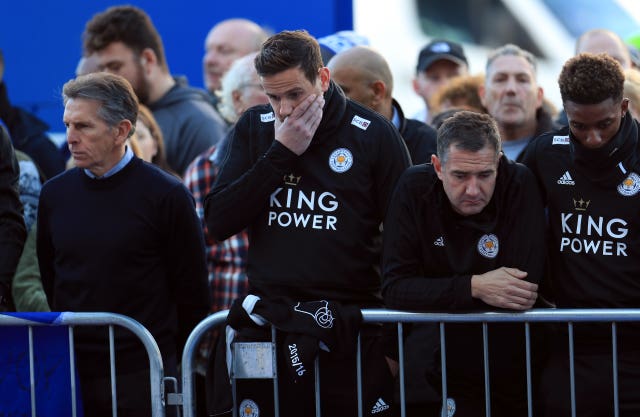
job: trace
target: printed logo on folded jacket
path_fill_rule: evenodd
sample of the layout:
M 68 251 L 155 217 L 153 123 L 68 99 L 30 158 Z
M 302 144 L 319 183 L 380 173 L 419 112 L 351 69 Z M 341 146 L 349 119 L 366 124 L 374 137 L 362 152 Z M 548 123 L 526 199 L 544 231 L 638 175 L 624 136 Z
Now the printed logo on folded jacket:
M 298 348 L 296 343 L 288 345 L 290 355 L 289 356 L 292 368 L 294 369 L 298 376 L 303 376 L 306 371 L 304 364 L 300 357 L 298 353 Z
M 303 313 L 312 316 L 320 328 L 332 328 L 333 326 L 334 316 L 332 311 L 328 307 L 328 301 L 324 300 L 319 301 L 301 303 L 299 301 L 293 309 L 297 312 Z

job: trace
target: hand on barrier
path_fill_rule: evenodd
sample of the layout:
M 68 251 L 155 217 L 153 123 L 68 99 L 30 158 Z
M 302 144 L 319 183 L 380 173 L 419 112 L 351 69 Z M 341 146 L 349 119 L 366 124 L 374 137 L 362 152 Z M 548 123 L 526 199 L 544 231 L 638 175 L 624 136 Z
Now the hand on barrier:
M 525 310 L 533 307 L 538 295 L 538 285 L 525 280 L 527 273 L 516 268 L 503 267 L 478 275 L 473 275 L 471 279 L 471 285 L 472 297 L 477 298 L 490 305 L 496 307 L 517 310 Z

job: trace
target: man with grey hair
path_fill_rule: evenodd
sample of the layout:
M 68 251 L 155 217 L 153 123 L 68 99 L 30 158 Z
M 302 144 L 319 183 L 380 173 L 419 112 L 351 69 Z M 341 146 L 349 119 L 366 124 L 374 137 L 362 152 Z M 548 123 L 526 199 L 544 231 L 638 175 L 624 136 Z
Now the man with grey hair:
M 63 87 L 64 111 L 63 121 L 67 129 L 67 142 L 76 167 L 48 181 L 42 189 L 38 214 L 37 251 L 43 286 L 53 311 L 102 311 L 122 314 L 137 320 L 151 332 L 161 351 L 166 374 L 177 375 L 177 359 L 190 332 L 207 313 L 206 270 L 202 232 L 189 191 L 176 178 L 134 156 L 125 141 L 132 135 L 137 118 L 138 102 L 131 85 L 122 77 L 106 73 L 93 73 L 67 82 Z M 105 332 L 97 328 L 76 331 L 76 349 L 85 415 L 112 416 L 109 371 L 109 343 Z M 149 416 L 151 407 L 148 363 L 145 350 L 132 334 L 116 334 L 117 411 L 119 415 Z
M 432 156 L 431 163 L 412 166 L 399 179 L 386 216 L 383 258 L 383 295 L 387 308 L 424 312 L 435 311 L 465 312 L 483 310 L 526 310 L 534 306 L 544 267 L 544 213 L 535 178 L 527 168 L 508 159 L 500 153 L 500 139 L 496 123 L 489 115 L 462 110 L 443 122 L 437 137 L 437 155 Z M 478 325 L 448 325 L 446 331 L 447 399 L 441 404 L 454 416 L 484 416 L 485 406 L 482 332 Z M 521 327 L 503 324 L 490 327 L 489 342 L 491 416 L 525 416 L 527 408 L 525 341 Z M 427 393 L 441 386 L 438 374 L 439 340 L 438 329 L 432 325 L 416 324 L 406 334 L 406 374 L 408 415 L 439 415 L 440 404 L 426 403 Z
M 234 61 L 229 70 L 224 76 L 222 80 L 221 89 L 216 93 L 219 97 L 218 109 L 222 116 L 230 123 L 235 123 L 242 114 L 249 108 L 256 105 L 268 103 L 268 98 L 264 92 L 254 65 L 254 59 L 258 52 L 252 52 Z
M 340 86 L 348 97 L 376 111 L 392 122 L 399 131 L 406 144 L 414 164 L 428 162 L 437 149 L 435 141 L 436 133 L 433 128 L 419 121 L 405 118 L 403 111 L 399 104 L 393 97 L 393 77 L 388 63 L 380 53 L 369 47 L 363 46 L 355 46 L 339 53 L 331 58 L 327 65 L 335 82 Z
M 486 65 L 485 83 L 478 90 L 482 103 L 489 113 L 497 122 L 502 143 L 502 150 L 509 159 L 519 160 L 524 149 L 531 139 L 549 130 L 554 127 L 551 116 L 543 106 L 544 92 L 537 82 L 537 66 L 535 57 L 529 52 L 513 44 L 506 44 L 490 53 Z

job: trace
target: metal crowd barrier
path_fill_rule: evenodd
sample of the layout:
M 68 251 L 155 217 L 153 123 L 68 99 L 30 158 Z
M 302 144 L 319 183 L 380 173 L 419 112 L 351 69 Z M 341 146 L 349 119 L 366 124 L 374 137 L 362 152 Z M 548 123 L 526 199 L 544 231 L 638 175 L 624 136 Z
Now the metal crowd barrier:
M 640 309 L 539 309 L 521 312 L 438 313 L 416 313 L 379 309 L 362 310 L 364 323 L 397 323 L 398 329 L 400 398 L 401 417 L 406 416 L 404 362 L 403 323 L 438 323 L 440 327 L 441 358 L 442 364 L 446 364 L 445 329 L 447 323 L 477 323 L 482 325 L 484 345 L 483 350 L 485 362 L 485 392 L 486 416 L 490 417 L 490 390 L 488 378 L 488 341 L 487 324 L 492 323 L 522 323 L 525 331 L 528 410 L 529 417 L 533 415 L 532 404 L 530 323 L 566 323 L 569 337 L 568 344 L 570 363 L 570 382 L 572 415 L 576 416 L 575 397 L 573 323 L 590 322 L 611 323 L 614 403 L 614 415 L 619 417 L 617 365 L 617 330 L 616 323 L 625 322 L 640 322 Z M 196 350 L 199 341 L 209 331 L 215 327 L 224 324 L 228 311 L 214 313 L 204 320 L 193 330 L 186 343 L 182 359 L 182 392 L 178 401 L 182 403 L 185 417 L 192 417 L 196 416 L 194 379 Z M 358 411 L 359 417 L 363 417 L 362 396 L 362 374 L 360 349 L 358 349 L 357 361 Z M 443 411 L 447 409 L 446 380 L 446 367 L 442 365 Z M 316 417 L 320 417 L 319 410 L 318 385 L 316 385 Z M 234 416 L 237 416 L 237 406 L 234 404 Z M 274 394 L 277 398 L 277 389 Z M 276 408 L 278 403 L 275 397 Z
M 69 366 L 71 378 L 70 397 L 72 416 L 76 417 L 78 412 L 76 405 L 76 384 L 74 338 L 74 326 L 108 326 L 109 331 L 111 386 L 111 395 L 113 410 L 113 416 L 117 416 L 116 377 L 115 367 L 114 332 L 114 326 L 119 326 L 132 332 L 143 343 L 149 359 L 151 392 L 150 399 L 153 417 L 165 417 L 164 372 L 161 354 L 156 342 L 149 331 L 135 320 L 119 314 L 107 313 L 79 313 L 65 312 L 63 313 L 6 313 L 0 314 L 0 326 L 19 326 L 28 328 L 29 342 L 28 346 L 31 411 L 31 416 L 34 417 L 41 414 L 36 409 L 36 382 L 34 372 L 34 357 L 33 328 L 44 326 L 68 326 L 69 350 Z M 1 343 L 8 343 L 4 339 Z

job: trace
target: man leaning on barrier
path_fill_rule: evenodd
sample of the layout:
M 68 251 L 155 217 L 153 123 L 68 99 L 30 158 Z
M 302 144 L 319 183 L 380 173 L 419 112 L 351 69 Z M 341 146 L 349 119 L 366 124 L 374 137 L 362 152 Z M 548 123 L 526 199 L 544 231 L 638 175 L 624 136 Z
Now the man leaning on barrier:
M 640 126 L 628 112 L 629 101 L 623 95 L 625 77 L 621 65 L 608 55 L 584 53 L 572 58 L 565 63 L 558 80 L 561 95 L 569 126 L 538 137 L 526 149 L 523 160 L 538 178 L 547 208 L 550 233 L 547 243 L 553 298 L 558 308 L 639 308 L 640 301 L 640 149 L 638 145 Z M 611 325 L 575 324 L 574 329 L 574 354 L 576 416 L 614 416 L 614 391 Z M 619 323 L 617 342 L 620 416 L 640 416 L 640 326 L 636 323 Z M 571 415 L 568 336 L 566 325 L 559 326 L 558 335 L 552 339 L 554 345 L 541 382 L 544 402 L 544 416 L 563 417 Z
M 382 116 L 346 98 L 330 77 L 330 71 L 323 65 L 318 42 L 305 31 L 285 31 L 272 36 L 263 45 L 255 60 L 256 68 L 271 105 L 251 107 L 239 120 L 230 136 L 230 144 L 214 187 L 205 200 L 205 213 L 208 229 L 215 239 L 222 240 L 246 227 L 249 233 L 248 278 L 252 297 L 231 311 L 256 312 L 284 331 L 279 340 L 286 341 L 288 332 L 299 333 L 316 342 L 298 345 L 278 343 L 279 377 L 281 416 L 314 416 L 313 355 L 304 354 L 302 347 L 317 350 L 317 339 L 328 337 L 346 345 L 355 340 L 357 326 L 346 326 L 344 334 L 334 320 L 331 332 L 304 324 L 323 313 L 381 306 L 379 262 L 382 223 L 396 180 L 410 163 L 408 152 L 396 128 Z M 355 416 L 357 412 L 355 349 L 347 357 L 320 350 L 321 410 L 323 416 Z M 383 356 L 378 329 L 370 326 L 363 330 L 362 347 L 364 366 L 364 415 L 386 416 L 391 414 L 392 377 Z M 261 416 L 272 416 L 271 380 L 255 391 L 239 391 L 238 402 L 245 416 L 252 410 Z M 245 317 L 246 326 L 236 326 L 240 337 L 259 341 L 264 335 L 270 341 L 270 333 Z M 297 366 L 301 358 L 307 372 L 292 373 L 285 366 Z
M 383 293 L 387 307 L 401 310 L 459 312 L 495 310 L 526 310 L 534 305 L 544 266 L 544 213 L 534 177 L 527 168 L 508 159 L 500 152 L 500 139 L 496 123 L 490 116 L 474 112 L 462 111 L 447 119 L 438 130 L 436 155 L 432 155 L 431 164 L 418 165 L 407 170 L 399 180 L 385 222 L 383 265 L 384 278 Z M 474 324 L 452 324 L 446 326 L 447 407 L 451 416 L 485 416 L 485 405 L 482 328 Z M 523 325 L 493 324 L 488 326 L 491 416 L 526 416 L 527 408 L 525 337 Z M 437 327 L 432 324 L 415 324 L 406 331 L 405 352 L 408 415 L 440 415 L 440 403 L 428 403 L 424 400 L 433 396 L 432 387 L 441 388 L 438 364 L 440 341 Z

